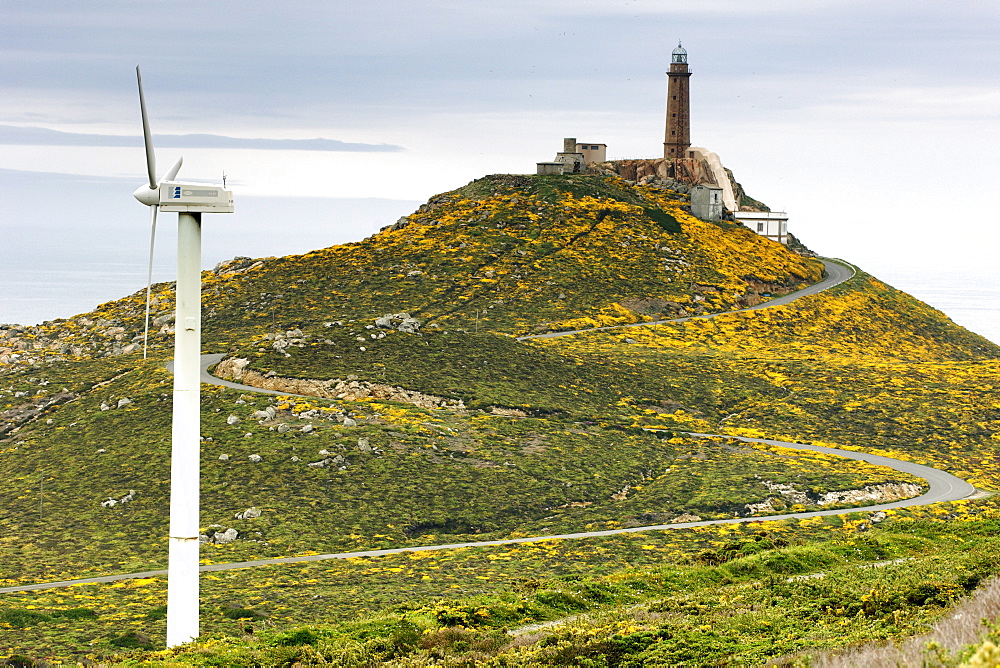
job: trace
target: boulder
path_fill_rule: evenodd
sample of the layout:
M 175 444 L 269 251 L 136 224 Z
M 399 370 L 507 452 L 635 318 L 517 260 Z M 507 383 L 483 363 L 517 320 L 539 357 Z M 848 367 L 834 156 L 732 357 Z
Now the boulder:
M 375 326 L 384 329 L 390 329 L 394 328 L 401 332 L 410 333 L 416 333 L 419 331 L 420 323 L 417 319 L 412 317 L 409 313 L 401 312 L 402 313 L 387 314 L 375 319 Z
M 417 333 L 419 330 L 420 324 L 417 319 L 411 317 L 407 317 L 397 326 L 398 331 L 406 333 Z
M 212 542 L 218 544 L 227 544 L 236 540 L 239 536 L 239 532 L 233 528 L 229 528 L 222 532 L 216 532 L 211 538 Z
M 254 507 L 250 507 L 244 511 L 235 514 L 235 519 L 253 519 L 261 516 L 261 511 Z
M 251 462 L 256 463 L 258 463 L 262 461 L 262 457 L 260 455 L 256 454 L 251 454 L 248 458 Z

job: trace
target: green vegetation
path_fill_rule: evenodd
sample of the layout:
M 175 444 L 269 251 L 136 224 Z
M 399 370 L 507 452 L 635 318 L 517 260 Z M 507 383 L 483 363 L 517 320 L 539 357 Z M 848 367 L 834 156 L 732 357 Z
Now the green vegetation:
M 685 431 L 769 437 L 855 448 L 944 468 L 989 491 L 1000 485 L 1000 349 L 863 272 L 835 289 L 779 307 L 678 323 L 518 341 L 516 336 L 732 310 L 819 279 L 819 265 L 735 225 L 717 226 L 689 216 L 679 195 L 596 176 L 520 177 L 498 175 L 434 198 L 408 218 L 364 241 L 293 257 L 230 262 L 205 275 L 206 351 L 228 352 L 256 382 L 305 382 L 323 397 L 277 397 L 205 385 L 203 393 L 202 524 L 205 562 L 545 535 L 817 508 L 824 493 L 916 482 L 905 474 L 831 456 L 686 435 Z M 210 572 L 203 577 L 203 642 L 163 653 L 165 580 L 158 578 L 0 595 L 0 656 L 12 661 L 91 658 L 134 665 L 174 662 L 202 665 L 434 665 L 705 665 L 800 661 L 822 649 L 916 635 L 996 572 L 998 503 L 986 498 L 903 511 L 663 531 Z M 164 568 L 169 467 L 170 375 L 161 367 L 169 354 L 171 286 L 157 289 L 158 334 L 150 361 L 124 351 L 140 329 L 140 294 L 66 321 L 0 332 L 0 557 L 0 586 Z M 420 320 L 418 333 L 375 322 L 384 314 L 406 312 Z

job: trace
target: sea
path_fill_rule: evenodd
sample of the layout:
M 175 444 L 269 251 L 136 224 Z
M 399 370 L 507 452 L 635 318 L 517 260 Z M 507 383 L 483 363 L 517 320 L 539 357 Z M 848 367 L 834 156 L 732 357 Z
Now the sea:
M 865 270 L 880 280 L 919 299 L 943 312 L 955 323 L 986 338 L 1000 345 L 1000 285 L 995 268 L 988 266 L 939 266 L 931 269 L 926 266 L 898 266 L 890 265 L 883 267 L 866 266 Z
M 146 289 L 151 227 L 149 208 L 133 200 L 134 181 L 47 174 L 44 179 L 30 173 L 0 169 L 0 274 L 0 322 L 30 325 L 91 311 L 100 304 Z M 202 266 L 206 269 L 238 256 L 253 257 L 285 256 L 363 239 L 415 210 L 422 202 L 401 199 L 261 197 L 243 196 L 237 198 L 235 214 L 204 214 L 202 225 Z M 162 213 L 157 221 L 153 271 L 153 282 L 172 281 L 176 275 L 176 213 Z

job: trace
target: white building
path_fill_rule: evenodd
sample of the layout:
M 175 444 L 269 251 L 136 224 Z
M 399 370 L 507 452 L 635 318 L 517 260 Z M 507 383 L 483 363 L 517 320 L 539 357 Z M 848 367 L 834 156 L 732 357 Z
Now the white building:
M 761 235 L 784 244 L 788 244 L 788 236 L 787 227 L 788 215 L 783 212 L 735 212 L 734 216 L 737 221 L 745 225 L 753 231 Z

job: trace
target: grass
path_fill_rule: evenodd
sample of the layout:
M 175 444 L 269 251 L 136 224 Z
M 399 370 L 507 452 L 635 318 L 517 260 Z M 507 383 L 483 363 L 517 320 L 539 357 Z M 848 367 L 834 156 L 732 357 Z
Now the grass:
M 564 178 L 492 176 L 434 198 L 402 223 L 364 241 L 205 275 L 205 349 L 242 357 L 259 374 L 390 386 L 464 402 L 464 409 L 429 408 L 383 399 L 273 397 L 205 386 L 202 416 L 202 531 L 238 530 L 234 543 L 203 546 L 202 557 L 211 562 L 659 524 L 687 515 L 727 518 L 769 498 L 773 508 L 800 507 L 773 487 L 790 484 L 813 506 L 821 493 L 911 479 L 864 463 L 719 439 L 685 439 L 683 431 L 771 437 L 861 449 L 947 469 L 987 490 L 1000 485 L 999 348 L 864 273 L 830 291 L 781 307 L 683 323 L 516 342 L 517 334 L 634 322 L 668 315 L 723 311 L 818 279 L 818 265 L 736 226 L 716 226 L 690 217 L 676 194 L 583 175 Z M 851 644 L 915 636 L 995 572 L 997 502 L 988 498 L 891 513 L 751 524 L 217 572 L 203 576 L 203 643 L 168 654 L 152 652 L 164 642 L 164 582 L 158 578 L 9 595 L 0 600 L 0 652 L 43 659 L 243 665 L 429 663 L 620 665 L 791 662 Z M 15 331 L 28 353 L 0 372 L 0 581 L 9 584 L 162 568 L 165 562 L 171 378 L 163 369 L 170 334 L 158 333 L 150 361 L 108 353 L 138 328 L 141 301 L 136 294 L 74 319 Z M 375 327 L 376 317 L 406 311 L 421 321 L 419 334 Z M 157 316 L 170 314 L 171 285 L 159 285 Z M 262 512 L 256 519 L 234 517 L 252 506 Z

